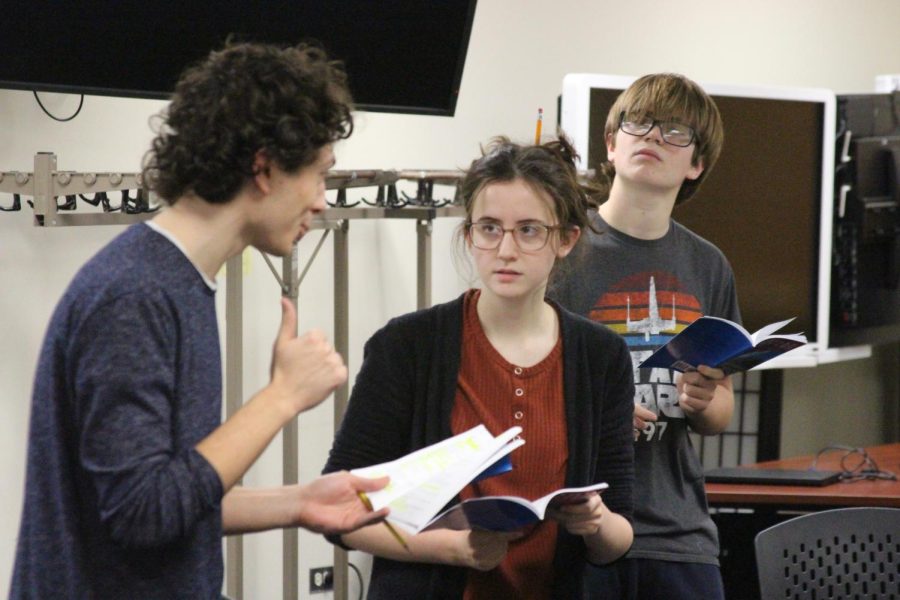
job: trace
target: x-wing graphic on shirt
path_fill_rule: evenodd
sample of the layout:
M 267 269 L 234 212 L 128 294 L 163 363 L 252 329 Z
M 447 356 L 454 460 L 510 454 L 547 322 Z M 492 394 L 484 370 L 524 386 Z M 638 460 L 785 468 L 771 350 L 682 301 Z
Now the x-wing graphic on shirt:
M 651 275 L 649 284 L 648 307 L 648 317 L 633 322 L 630 318 L 630 295 L 627 299 L 626 314 L 626 330 L 629 332 L 643 333 L 645 341 L 649 341 L 651 335 L 656 335 L 666 331 L 674 331 L 677 325 L 675 306 L 675 294 L 672 295 L 672 317 L 670 320 L 662 319 L 660 315 L 654 277 Z
M 632 351 L 654 351 L 703 314 L 699 301 L 673 274 L 662 271 L 639 271 L 624 276 L 605 289 L 593 303 L 589 315 L 592 320 L 602 323 L 622 336 Z

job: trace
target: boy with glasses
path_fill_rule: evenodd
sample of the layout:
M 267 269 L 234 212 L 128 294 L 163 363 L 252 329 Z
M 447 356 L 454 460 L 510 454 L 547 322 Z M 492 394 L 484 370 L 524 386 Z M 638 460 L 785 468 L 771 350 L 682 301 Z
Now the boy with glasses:
M 638 79 L 617 98 L 606 119 L 605 134 L 609 160 L 598 168 L 600 183 L 607 186 L 607 198 L 594 217 L 599 234 L 587 231 L 587 249 L 578 266 L 557 284 L 555 295 L 563 305 L 610 327 L 625 337 L 635 366 L 701 314 L 740 320 L 732 269 L 720 250 L 670 218 L 674 207 L 693 195 L 718 158 L 723 142 L 723 128 L 716 104 L 695 82 L 676 74 L 652 74 Z M 615 571 L 593 570 L 593 586 L 618 585 L 623 598 L 723 598 L 717 532 L 708 514 L 701 464 L 690 443 L 689 429 L 706 436 L 721 433 L 731 419 L 734 401 L 731 380 L 720 371 L 702 365 L 698 371 L 678 376 L 668 369 L 635 369 L 635 482 L 634 545 Z

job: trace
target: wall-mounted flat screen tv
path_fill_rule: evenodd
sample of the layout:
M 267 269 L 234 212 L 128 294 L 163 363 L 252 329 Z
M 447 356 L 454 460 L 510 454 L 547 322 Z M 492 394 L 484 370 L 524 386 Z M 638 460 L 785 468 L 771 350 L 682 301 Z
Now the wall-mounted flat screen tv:
M 453 116 L 455 109 L 477 0 L 277 0 L 216 2 L 208 0 L 133 2 L 117 0 L 3 0 L 0 22 L 0 88 L 164 99 L 169 97 L 183 68 L 223 44 L 230 34 L 237 40 L 289 44 L 316 39 L 334 57 L 344 61 L 357 107 L 363 110 Z

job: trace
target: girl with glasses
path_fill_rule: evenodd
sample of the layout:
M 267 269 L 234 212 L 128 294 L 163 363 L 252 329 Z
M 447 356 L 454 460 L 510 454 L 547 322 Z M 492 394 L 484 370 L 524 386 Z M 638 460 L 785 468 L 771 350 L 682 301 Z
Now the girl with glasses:
M 606 482 L 610 488 L 578 504 L 552 509 L 548 519 L 523 531 L 507 532 L 437 530 L 405 535 L 409 550 L 399 545 L 384 527 L 370 527 L 331 540 L 376 555 L 368 598 L 584 598 L 583 572 L 588 561 L 601 565 L 619 559 L 631 545 L 633 372 L 626 346 L 616 334 L 545 299 L 548 282 L 557 265 L 571 254 L 588 223 L 587 209 L 594 204 L 594 190 L 577 182 L 573 149 L 564 139 L 537 146 L 522 146 L 500 137 L 471 166 L 460 188 L 467 215 L 456 236 L 461 249 L 471 257 L 481 285 L 453 301 L 394 319 L 367 341 L 364 360 L 325 471 L 357 468 L 389 461 L 483 423 L 495 436 L 513 426 L 522 426 L 525 445 L 511 453 L 512 471 L 467 485 L 455 501 L 486 495 L 513 495 L 533 500 L 557 489 Z

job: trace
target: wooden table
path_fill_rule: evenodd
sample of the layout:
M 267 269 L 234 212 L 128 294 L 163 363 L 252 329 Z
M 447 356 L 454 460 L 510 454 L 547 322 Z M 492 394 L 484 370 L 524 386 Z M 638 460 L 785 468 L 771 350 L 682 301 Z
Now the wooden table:
M 830 508 L 853 506 L 872 506 L 900 508 L 900 480 L 860 480 L 851 482 L 842 482 L 820 487 L 773 485 L 706 483 L 706 490 L 710 506 L 767 509 L 820 510 Z M 882 471 L 891 471 L 900 478 L 900 442 L 867 448 L 866 451 Z M 758 463 L 745 467 L 750 469 L 757 468 L 808 469 L 813 461 L 813 456 L 798 457 Z M 841 470 L 840 459 L 844 452 L 834 451 L 823 454 L 817 462 L 817 469 L 828 470 Z

